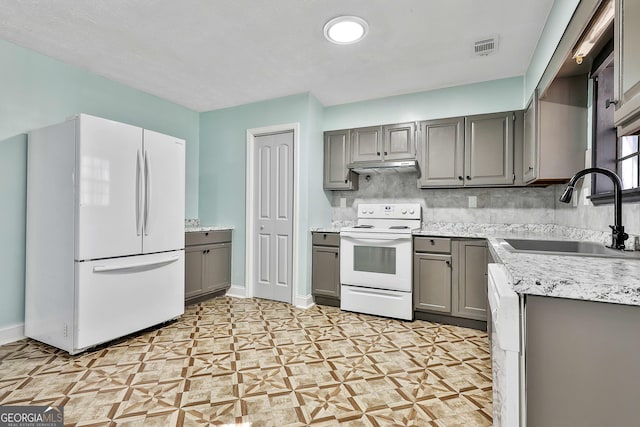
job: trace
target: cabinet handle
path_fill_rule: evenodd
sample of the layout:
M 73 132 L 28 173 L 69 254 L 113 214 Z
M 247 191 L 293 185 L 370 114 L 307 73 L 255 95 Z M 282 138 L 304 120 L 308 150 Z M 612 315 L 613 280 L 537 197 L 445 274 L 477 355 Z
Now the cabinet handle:
M 607 109 L 613 104 L 615 106 L 619 105 L 618 104 L 618 100 L 608 99 L 605 102 L 605 108 Z
M 377 152 L 377 156 L 380 156 L 382 154 L 379 152 Z
M 335 256 L 335 258 L 338 258 L 339 255 L 336 251 Z
M 385 151 L 384 154 L 386 157 L 388 155 L 387 151 Z
M 528 170 L 533 170 L 534 169 L 531 165 L 530 167 L 529 165 Z
M 471 180 L 472 178 L 471 177 L 467 175 L 466 178 L 467 180 Z
M 445 261 L 446 265 L 450 266 L 451 265 L 451 261 L 447 260 Z
M 205 232 L 205 236 L 208 236 L 210 234 L 207 232 Z
M 348 181 L 346 178 L 344 181 L 345 184 L 349 182 Z
M 461 182 L 462 181 L 464 180 L 463 176 L 458 176 L 458 178 Z
M 432 239 L 430 239 L 430 241 L 431 245 L 435 245 L 435 241 Z

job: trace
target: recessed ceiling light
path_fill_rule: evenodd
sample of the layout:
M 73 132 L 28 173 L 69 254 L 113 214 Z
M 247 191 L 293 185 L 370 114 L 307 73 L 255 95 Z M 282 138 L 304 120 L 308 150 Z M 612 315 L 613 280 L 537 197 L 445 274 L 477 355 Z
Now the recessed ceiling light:
M 324 35 L 329 41 L 335 44 L 348 44 L 355 43 L 363 39 L 366 35 L 368 31 L 368 24 L 364 19 L 354 16 L 339 16 L 326 23 L 324 27 Z

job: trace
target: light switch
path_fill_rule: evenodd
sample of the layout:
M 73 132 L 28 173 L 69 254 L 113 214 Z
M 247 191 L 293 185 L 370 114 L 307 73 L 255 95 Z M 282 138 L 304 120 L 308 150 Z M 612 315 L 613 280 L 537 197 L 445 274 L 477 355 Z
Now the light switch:
M 477 208 L 477 196 L 469 196 L 468 199 L 468 207 L 471 208 Z
M 340 197 L 340 208 L 346 208 L 346 198 L 344 197 Z

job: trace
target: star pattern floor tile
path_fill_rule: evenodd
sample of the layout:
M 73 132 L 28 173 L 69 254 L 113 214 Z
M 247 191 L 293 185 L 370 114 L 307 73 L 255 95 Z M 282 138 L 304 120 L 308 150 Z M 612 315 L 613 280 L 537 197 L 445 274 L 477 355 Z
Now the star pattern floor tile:
M 66 425 L 143 426 L 335 426 L 492 426 L 492 395 L 491 364 L 487 334 L 481 331 L 421 321 L 408 322 L 340 311 L 334 307 L 318 306 L 305 310 L 274 301 L 218 297 L 187 308 L 181 318 L 167 325 L 138 333 L 80 355 L 72 356 L 44 344 L 28 339 L 0 346 L 0 405 L 64 405 Z

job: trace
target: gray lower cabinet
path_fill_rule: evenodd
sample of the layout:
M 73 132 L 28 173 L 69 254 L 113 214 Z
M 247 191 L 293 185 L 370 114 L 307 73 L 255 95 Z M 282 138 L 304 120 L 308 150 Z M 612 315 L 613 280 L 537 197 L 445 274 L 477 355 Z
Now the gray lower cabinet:
M 442 313 L 451 313 L 451 288 L 452 280 L 451 267 L 452 259 L 451 255 L 422 253 L 416 253 L 414 256 L 414 280 L 416 284 L 414 287 L 414 310 L 424 310 Z
M 347 166 L 351 160 L 351 143 L 349 130 L 341 130 L 337 131 L 329 131 L 324 133 L 324 155 L 323 188 L 327 190 L 357 190 L 358 186 L 358 175 L 350 171 Z
M 429 237 L 414 237 L 414 311 L 441 314 L 451 317 L 475 320 L 485 322 L 487 318 L 487 248 L 485 240 L 463 240 Z
M 525 337 L 524 345 L 526 361 L 525 379 L 526 413 L 526 426 L 531 427 L 599 426 L 637 426 L 640 376 L 638 365 L 638 355 L 640 351 L 640 334 L 637 329 L 640 322 L 640 307 L 617 304 L 525 295 Z
M 189 300 L 223 290 L 231 284 L 231 230 L 222 231 L 194 232 L 187 232 L 185 236 L 185 299 Z
M 454 264 L 455 268 L 453 272 L 453 282 L 458 284 L 452 290 L 452 314 L 455 316 L 484 321 L 487 321 L 487 275 L 488 253 L 486 241 L 482 240 L 461 240 L 453 242 Z
M 318 303 L 329 305 L 339 306 L 340 292 L 340 262 L 339 233 L 312 232 L 312 293 Z

